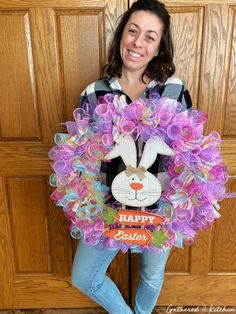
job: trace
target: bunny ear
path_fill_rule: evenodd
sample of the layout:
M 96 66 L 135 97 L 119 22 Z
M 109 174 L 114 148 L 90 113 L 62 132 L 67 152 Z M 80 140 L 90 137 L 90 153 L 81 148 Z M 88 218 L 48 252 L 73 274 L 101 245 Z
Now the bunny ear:
M 171 149 L 161 138 L 157 136 L 158 137 L 152 138 L 150 138 L 146 143 L 144 149 L 139 166 L 139 167 L 142 166 L 146 168 L 147 170 L 155 161 L 158 153 L 159 154 L 171 156 L 174 156 L 175 154 L 174 150 Z
M 138 166 L 137 165 L 137 153 L 135 143 L 132 137 L 128 135 L 123 136 L 122 134 L 119 138 L 119 141 L 111 151 L 106 155 L 104 159 L 106 160 L 113 159 L 119 156 L 121 156 L 121 157 L 124 162 L 126 166 L 130 165 L 134 167 Z

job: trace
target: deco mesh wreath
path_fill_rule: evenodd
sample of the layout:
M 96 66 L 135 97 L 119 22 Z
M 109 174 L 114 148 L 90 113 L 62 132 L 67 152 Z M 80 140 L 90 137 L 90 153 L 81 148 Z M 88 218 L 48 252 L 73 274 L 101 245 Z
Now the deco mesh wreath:
M 50 196 L 58 206 L 62 206 L 66 215 L 71 222 L 70 227 L 72 237 L 77 238 L 83 237 L 84 243 L 113 249 L 121 249 L 124 253 L 131 247 L 136 247 L 141 251 L 146 248 L 154 252 L 165 250 L 173 246 L 181 246 L 186 243 L 192 244 L 198 231 L 211 225 L 216 218 L 220 217 L 218 201 L 226 197 L 225 186 L 228 178 L 227 171 L 220 155 L 220 144 L 221 140 L 219 134 L 213 131 L 207 136 L 203 136 L 203 126 L 207 119 L 207 115 L 197 110 L 192 109 L 183 111 L 182 105 L 176 101 L 168 98 L 160 98 L 159 94 L 154 94 L 148 99 L 139 99 L 128 105 L 125 96 L 115 96 L 111 94 L 107 94 L 99 98 L 94 114 L 90 116 L 86 110 L 77 107 L 73 114 L 75 122 L 66 122 L 67 133 L 59 133 L 55 135 L 55 146 L 50 150 L 49 154 L 54 172 L 50 177 L 50 184 L 56 188 Z M 149 234 L 148 241 L 143 245 L 138 241 L 133 241 L 133 236 L 121 237 L 110 237 L 108 232 L 124 228 L 124 223 L 120 218 L 122 209 L 120 203 L 109 204 L 110 188 L 103 184 L 100 172 L 101 162 L 105 160 L 105 156 L 111 151 L 122 136 L 129 136 L 136 140 L 140 138 L 145 142 L 158 136 L 175 151 L 175 155 L 171 157 L 164 157 L 165 165 L 169 175 L 168 188 L 161 195 L 155 209 L 130 210 L 131 222 L 124 229 L 134 233 L 141 229 Z M 140 216 L 135 217 L 135 210 Z M 151 219 L 158 222 L 151 224 Z M 128 215 L 127 210 L 123 212 Z

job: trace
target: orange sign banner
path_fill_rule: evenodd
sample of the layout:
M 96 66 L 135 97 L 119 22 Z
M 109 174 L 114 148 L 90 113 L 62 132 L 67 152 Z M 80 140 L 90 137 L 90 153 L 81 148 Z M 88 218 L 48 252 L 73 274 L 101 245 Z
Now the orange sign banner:
M 126 242 L 135 244 L 146 245 L 150 242 L 151 238 L 151 234 L 147 229 L 129 228 L 117 228 L 119 229 L 106 230 L 104 233 L 104 235 L 111 238 L 121 242 Z
M 120 224 L 131 226 L 139 226 L 156 225 L 160 225 L 164 220 L 164 218 L 155 214 L 134 210 L 120 210 L 117 215 L 116 218 Z

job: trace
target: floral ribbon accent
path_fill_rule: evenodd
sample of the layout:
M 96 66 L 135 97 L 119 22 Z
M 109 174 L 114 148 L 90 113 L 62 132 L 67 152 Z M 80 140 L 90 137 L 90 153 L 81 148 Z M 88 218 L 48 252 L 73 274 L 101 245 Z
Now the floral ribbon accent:
M 125 173 L 127 177 L 132 176 L 130 175 L 135 174 L 141 179 L 145 178 L 146 176 L 145 177 L 145 172 L 147 171 L 145 167 L 141 166 L 137 168 L 134 167 L 130 165 L 128 165 L 126 169 Z

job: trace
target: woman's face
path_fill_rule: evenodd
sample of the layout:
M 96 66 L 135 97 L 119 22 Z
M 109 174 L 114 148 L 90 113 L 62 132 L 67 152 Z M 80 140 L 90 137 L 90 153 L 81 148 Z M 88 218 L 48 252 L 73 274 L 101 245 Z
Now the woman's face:
M 146 68 L 149 62 L 158 54 L 164 26 L 162 21 L 154 14 L 150 12 L 146 11 L 137 11 L 132 14 L 125 27 L 121 38 L 120 47 L 120 52 L 121 58 L 123 62 L 123 70 L 127 70 L 131 72 L 140 72 L 141 75 Z

